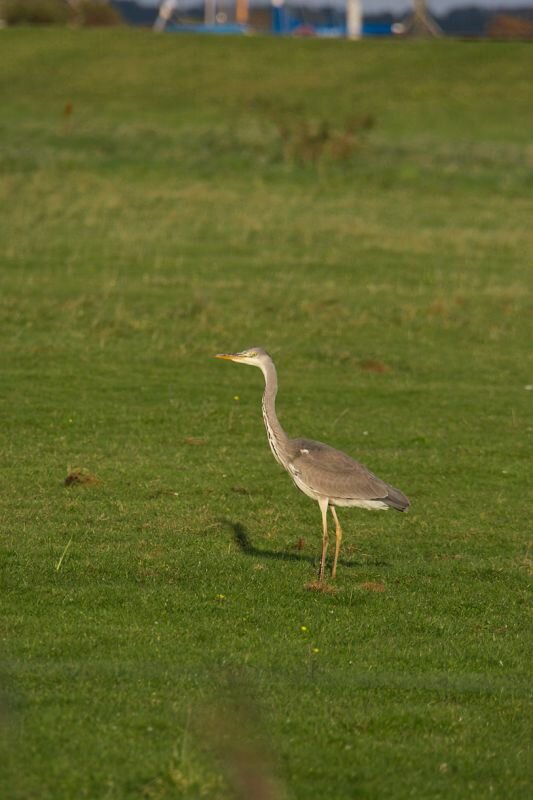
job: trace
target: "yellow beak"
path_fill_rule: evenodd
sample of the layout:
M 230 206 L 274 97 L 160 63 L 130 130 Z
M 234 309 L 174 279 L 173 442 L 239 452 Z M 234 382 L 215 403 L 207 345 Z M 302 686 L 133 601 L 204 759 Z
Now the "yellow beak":
M 237 361 L 241 359 L 239 358 L 243 358 L 238 354 L 216 354 L 215 358 L 218 358 L 226 360 Z

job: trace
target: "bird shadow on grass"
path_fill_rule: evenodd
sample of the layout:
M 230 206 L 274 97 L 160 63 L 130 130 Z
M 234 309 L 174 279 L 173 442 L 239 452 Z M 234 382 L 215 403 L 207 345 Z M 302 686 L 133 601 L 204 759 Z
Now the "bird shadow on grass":
M 316 566 L 319 564 L 319 552 L 316 557 L 307 555 L 292 553 L 285 551 L 277 551 L 266 549 L 260 549 L 253 545 L 246 529 L 242 523 L 224 518 L 223 517 L 220 521 L 223 525 L 232 529 L 235 543 L 244 554 L 250 556 L 280 561 L 306 562 Z M 340 557 L 338 563 L 343 566 L 348 567 L 377 566 L 388 566 L 387 562 L 375 560 L 376 561 L 366 561 L 347 560 Z
M 273 560 L 294 561 L 298 562 L 305 561 L 311 564 L 315 563 L 316 559 L 311 556 L 302 555 L 283 551 L 277 551 L 265 549 L 259 549 L 253 545 L 246 529 L 240 522 L 235 522 L 228 519 L 221 519 L 222 524 L 231 528 L 233 532 L 233 537 L 236 544 L 243 553 L 250 556 L 267 558 Z

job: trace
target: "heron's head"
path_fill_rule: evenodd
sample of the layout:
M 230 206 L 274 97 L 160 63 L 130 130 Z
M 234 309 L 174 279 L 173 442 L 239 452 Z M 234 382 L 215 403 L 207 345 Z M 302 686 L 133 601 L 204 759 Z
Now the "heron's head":
M 222 359 L 234 361 L 240 363 L 256 366 L 262 369 L 265 362 L 270 361 L 271 359 L 268 353 L 262 347 L 253 347 L 237 353 L 223 354 L 217 354 L 216 357 Z

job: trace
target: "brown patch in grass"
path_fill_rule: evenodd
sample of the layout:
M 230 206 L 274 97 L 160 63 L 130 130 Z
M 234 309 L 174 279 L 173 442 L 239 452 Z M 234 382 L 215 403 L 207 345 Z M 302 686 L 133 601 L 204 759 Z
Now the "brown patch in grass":
M 509 631 L 508 625 L 504 625 L 494 630 L 494 632 L 499 635 L 507 635 Z
M 191 436 L 183 438 L 184 443 L 193 446 L 201 446 L 207 444 L 207 439 L 203 437 L 198 437 Z
M 367 581 L 359 584 L 360 588 L 373 592 L 385 592 L 385 585 L 379 582 Z
M 71 129 L 71 122 L 74 109 L 73 103 L 70 100 L 65 103 L 63 114 L 63 129 L 64 133 L 69 133 Z
M 533 559 L 526 555 L 523 559 L 519 565 L 519 566 L 527 571 L 528 575 L 533 575 Z
M 276 128 L 283 157 L 287 161 L 304 165 L 313 165 L 323 161 L 345 161 L 350 159 L 355 152 L 361 148 L 364 143 L 367 132 L 374 127 L 376 120 L 372 114 L 351 115 L 346 121 L 333 124 L 331 120 L 323 118 L 319 119 L 307 118 L 303 115 L 303 108 L 275 102 L 270 98 L 256 98 L 252 103 L 252 107 L 261 111 Z
M 383 373 L 390 372 L 391 368 L 383 362 L 377 360 L 369 359 L 361 360 L 358 364 L 359 368 L 363 371 L 379 373 Z
M 101 483 L 98 478 L 83 468 L 71 468 L 69 471 L 67 476 L 64 481 L 64 485 L 67 487 L 75 485 L 93 485 Z
M 292 550 L 302 551 L 305 548 L 306 542 L 304 538 L 303 537 L 299 537 L 297 541 L 292 545 L 290 547 L 291 551 Z
M 444 299 L 438 298 L 434 302 L 430 304 L 427 311 L 428 315 L 433 316 L 446 316 L 449 310 L 448 305 Z
M 324 593 L 333 594 L 337 593 L 337 588 L 327 583 L 316 580 L 305 584 L 305 588 L 309 591 L 320 592 Z

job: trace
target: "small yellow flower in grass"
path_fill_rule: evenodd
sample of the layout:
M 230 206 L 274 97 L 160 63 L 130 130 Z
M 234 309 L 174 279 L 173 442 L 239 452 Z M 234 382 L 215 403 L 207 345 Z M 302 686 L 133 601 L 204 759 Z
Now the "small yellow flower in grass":
M 304 632 L 307 632 L 308 630 L 307 626 L 301 626 L 300 630 Z
M 320 653 L 319 648 L 315 647 L 311 649 L 314 654 Z
M 240 399 L 241 398 L 237 395 L 235 395 L 233 399 L 236 401 L 239 401 Z
M 225 595 L 223 594 L 217 594 L 216 597 L 217 600 L 223 600 L 225 599 Z

